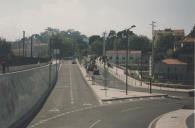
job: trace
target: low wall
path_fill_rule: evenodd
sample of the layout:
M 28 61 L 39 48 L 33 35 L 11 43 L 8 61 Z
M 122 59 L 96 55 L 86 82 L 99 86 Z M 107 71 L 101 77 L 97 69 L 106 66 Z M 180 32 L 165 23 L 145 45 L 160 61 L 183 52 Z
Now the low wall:
M 55 84 L 56 80 L 56 65 L 50 65 L 51 67 L 48 65 L 36 68 L 17 72 L 4 74 L 0 75 L 0 128 L 7 128 L 11 126 L 11 125 L 15 123 L 30 111 L 40 100 L 45 93 Z M 52 75 L 49 77 L 50 73 Z M 50 71 L 48 70 L 51 69 Z

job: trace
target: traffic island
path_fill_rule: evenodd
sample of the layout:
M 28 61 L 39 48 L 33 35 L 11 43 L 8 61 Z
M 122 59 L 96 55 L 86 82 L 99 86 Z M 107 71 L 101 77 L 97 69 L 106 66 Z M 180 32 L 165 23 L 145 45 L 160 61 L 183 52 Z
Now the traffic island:
M 142 98 L 158 97 L 164 97 L 169 96 L 165 94 L 153 93 L 149 94 L 151 93 L 142 92 L 132 91 L 128 91 L 127 95 L 125 90 L 116 89 L 112 88 L 106 88 L 106 89 L 102 86 L 95 84 L 97 85 L 92 85 L 91 87 L 99 98 L 100 98 L 102 102 L 110 101 L 119 100 L 131 99 Z
M 189 117 L 194 113 L 194 109 L 178 109 L 180 110 L 173 111 L 162 115 L 154 119 L 150 124 L 148 128 L 188 128 L 187 124 L 186 123 L 186 122 L 188 118 Z M 193 124 L 194 123 L 192 119 L 190 123 L 191 124 Z

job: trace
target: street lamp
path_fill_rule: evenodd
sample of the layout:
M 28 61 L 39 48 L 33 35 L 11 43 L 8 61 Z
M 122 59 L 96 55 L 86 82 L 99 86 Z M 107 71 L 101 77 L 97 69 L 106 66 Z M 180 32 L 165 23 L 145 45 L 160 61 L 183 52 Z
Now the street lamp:
M 106 38 L 105 40 L 106 36 L 106 32 L 104 32 L 103 35 L 103 55 L 104 69 L 104 84 L 105 96 L 107 96 L 107 77 L 106 64 L 107 60 L 106 55 Z
M 128 64 L 129 58 L 128 53 L 129 55 L 128 51 L 129 53 L 129 33 L 132 28 L 137 27 L 134 25 L 133 24 L 130 28 L 126 29 L 125 28 L 125 32 L 127 40 L 126 54 L 126 74 L 125 72 L 126 76 L 126 95 L 128 95 Z
M 30 55 L 32 59 L 33 56 L 32 48 L 33 42 L 33 37 L 35 36 L 36 39 L 37 34 L 33 34 L 33 36 L 32 34 L 30 38 L 31 42 L 30 47 L 31 45 L 30 51 Z

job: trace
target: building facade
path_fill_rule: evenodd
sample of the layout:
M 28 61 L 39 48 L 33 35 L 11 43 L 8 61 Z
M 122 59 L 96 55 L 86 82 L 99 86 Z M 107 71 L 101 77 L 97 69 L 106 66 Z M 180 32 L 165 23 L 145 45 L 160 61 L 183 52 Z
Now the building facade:
M 175 29 L 175 30 L 168 28 L 170 29 L 158 30 L 154 30 L 154 34 L 153 32 L 154 36 L 153 34 L 155 42 L 159 42 L 157 41 L 161 38 L 159 37 L 170 35 L 174 36 L 177 41 L 175 43 L 174 49 L 178 49 L 176 48 L 179 47 L 181 44 L 181 40 L 183 40 L 185 36 L 185 34 L 184 29 Z M 156 47 L 156 44 L 155 45 Z
M 187 69 L 187 63 L 185 63 L 177 59 L 165 59 L 161 61 L 156 64 L 155 63 L 154 74 L 155 78 L 161 80 L 182 82 L 185 81 L 185 77 L 187 72 L 186 73 Z
M 126 50 L 121 50 L 117 51 L 106 51 L 106 55 L 108 59 L 109 62 L 115 64 L 121 65 L 122 66 L 126 65 Z M 140 51 L 130 51 L 129 49 L 128 54 L 128 59 L 129 57 L 128 62 L 129 66 L 138 65 L 140 62 L 142 52 Z

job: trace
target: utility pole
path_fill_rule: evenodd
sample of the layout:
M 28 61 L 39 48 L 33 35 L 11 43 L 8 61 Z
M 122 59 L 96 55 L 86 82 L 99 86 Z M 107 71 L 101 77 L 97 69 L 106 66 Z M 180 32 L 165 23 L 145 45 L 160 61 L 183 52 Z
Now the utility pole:
M 150 79 L 149 77 L 150 83 L 150 93 L 152 93 L 152 82 L 154 79 L 154 53 L 155 55 L 154 50 L 154 33 L 155 23 L 157 22 L 152 21 L 152 24 L 150 24 L 152 27 L 152 50 L 151 63 L 151 72 L 150 70 L 151 74 L 150 72 Z
M 50 36 L 49 43 L 49 86 L 51 86 L 51 68 L 52 64 L 51 57 L 52 59 L 51 48 L 51 41 L 52 41 Z
M 143 72 L 142 74 L 143 69 L 142 58 L 143 53 L 141 52 L 140 65 L 141 66 L 140 69 L 141 73 L 141 77 L 140 82 L 141 80 L 141 87 L 142 85 L 142 78 L 143 74 L 142 76 Z
M 20 43 L 21 41 L 19 39 L 18 44 L 19 56 L 20 58 Z
M 103 54 L 104 68 L 104 84 L 105 96 L 107 96 L 107 76 L 106 65 L 106 60 L 107 62 L 106 58 L 107 60 L 106 55 L 106 38 L 105 40 L 106 36 L 106 32 L 104 32 L 103 35 Z
M 30 55 L 31 53 L 31 59 L 32 57 L 32 46 L 33 38 L 33 34 L 31 37 L 31 50 Z
M 152 27 L 152 66 L 151 64 L 152 68 L 151 67 L 152 72 L 151 76 L 153 79 L 154 75 L 154 53 L 155 55 L 154 50 L 154 44 L 155 46 L 154 41 L 154 31 L 155 23 L 157 22 L 152 21 L 152 24 L 150 24 Z
M 25 31 L 23 31 L 23 56 L 24 58 L 25 50 L 24 52 L 25 42 Z
M 129 28 L 127 29 L 125 29 L 125 35 L 127 39 L 127 43 L 126 54 L 126 74 L 125 72 L 126 76 L 126 95 L 128 95 L 128 67 L 129 63 L 128 65 L 129 59 L 129 46 L 130 38 L 129 38 L 131 30 L 130 32 L 130 30 L 135 27 L 137 26 L 133 25 Z
M 126 30 L 127 37 L 127 41 L 126 54 L 126 95 L 128 95 L 128 59 L 129 61 L 128 57 L 129 58 L 128 54 L 129 54 L 128 50 L 129 52 L 129 37 L 128 30 Z
M 114 41 L 114 51 L 116 54 L 114 55 L 116 55 L 115 59 L 116 73 L 117 75 L 117 70 L 118 66 L 117 68 L 118 55 L 118 51 L 117 48 L 118 50 L 117 46 L 118 48 L 117 43 L 117 36 L 115 36 Z

